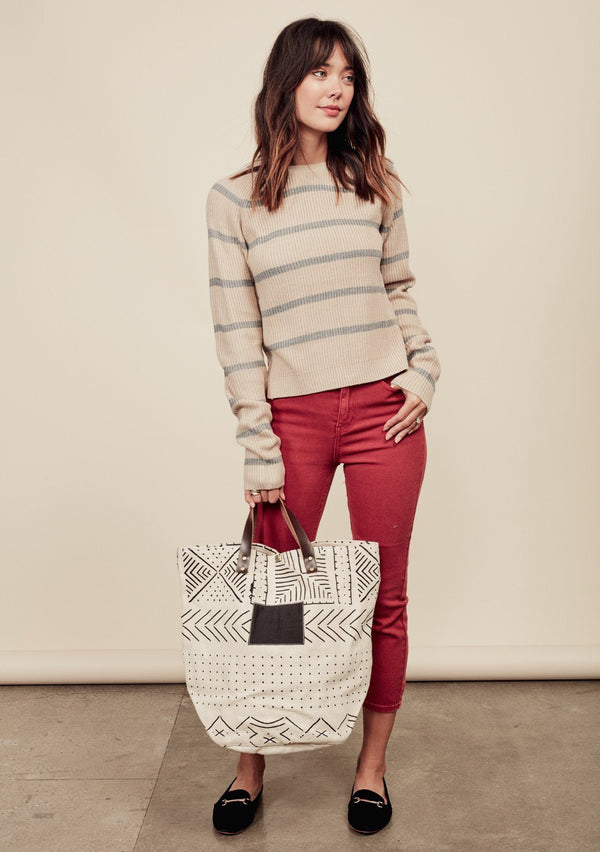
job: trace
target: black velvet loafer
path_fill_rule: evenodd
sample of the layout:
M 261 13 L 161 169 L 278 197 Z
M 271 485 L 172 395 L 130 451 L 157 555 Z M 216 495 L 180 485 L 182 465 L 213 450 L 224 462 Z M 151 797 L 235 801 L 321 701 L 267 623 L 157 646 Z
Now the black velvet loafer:
M 213 825 L 218 832 L 229 835 L 240 833 L 253 822 L 256 810 L 261 799 L 263 790 L 262 786 L 255 799 L 251 800 L 249 792 L 241 788 L 230 790 L 235 777 L 227 789 L 213 806 Z
M 363 789 L 352 792 L 348 805 L 348 822 L 354 831 L 364 834 L 374 834 L 386 826 L 390 820 L 392 813 L 392 808 L 385 780 L 383 777 L 386 802 L 382 796 L 371 790 Z

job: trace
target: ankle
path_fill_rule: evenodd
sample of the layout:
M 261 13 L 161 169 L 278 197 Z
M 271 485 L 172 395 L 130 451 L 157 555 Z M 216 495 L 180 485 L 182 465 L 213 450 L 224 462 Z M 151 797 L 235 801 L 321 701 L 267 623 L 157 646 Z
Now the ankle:
M 239 759 L 237 767 L 238 774 L 241 774 L 261 776 L 264 772 L 265 766 L 265 759 L 262 754 L 246 753 L 241 753 Z
M 386 771 L 386 761 L 380 757 L 359 756 L 357 760 L 356 771 L 357 773 L 365 773 L 380 775 L 384 775 Z

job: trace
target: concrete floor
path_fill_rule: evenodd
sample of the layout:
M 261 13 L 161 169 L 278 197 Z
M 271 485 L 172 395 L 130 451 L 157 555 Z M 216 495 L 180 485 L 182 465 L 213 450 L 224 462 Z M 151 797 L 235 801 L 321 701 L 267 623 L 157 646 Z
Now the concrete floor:
M 498 850 L 593 852 L 600 849 L 600 750 L 599 745 L 600 681 L 552 681 L 408 683 L 389 746 L 386 778 L 394 811 L 389 827 L 373 837 L 355 835 L 346 824 L 346 810 L 360 738 L 360 719 L 347 744 L 306 752 L 268 757 L 263 802 L 250 829 L 235 837 L 223 837 L 212 830 L 211 806 L 235 775 L 236 754 L 214 745 L 203 729 L 183 684 L 131 685 L 8 686 L 0 688 L 0 847 L 7 852 L 202 852 L 232 848 L 252 850 L 415 850 L 442 852 L 494 852 Z

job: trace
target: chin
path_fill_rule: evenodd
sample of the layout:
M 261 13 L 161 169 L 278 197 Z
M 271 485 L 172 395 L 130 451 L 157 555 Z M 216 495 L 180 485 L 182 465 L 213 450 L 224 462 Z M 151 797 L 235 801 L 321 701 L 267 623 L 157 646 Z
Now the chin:
M 334 121 L 330 120 L 321 121 L 317 123 L 310 125 L 313 129 L 321 131 L 330 132 L 338 128 L 342 122 L 342 118 Z

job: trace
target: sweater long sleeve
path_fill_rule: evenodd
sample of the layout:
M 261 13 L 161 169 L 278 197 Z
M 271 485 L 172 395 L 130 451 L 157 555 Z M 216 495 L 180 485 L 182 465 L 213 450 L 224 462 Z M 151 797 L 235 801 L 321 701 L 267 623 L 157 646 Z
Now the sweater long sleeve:
M 407 291 L 415 285 L 415 278 L 409 266 L 409 248 L 401 187 L 399 187 L 400 199 L 387 207 L 383 217 L 382 227 L 383 239 L 381 266 L 382 275 L 388 296 L 401 329 L 407 354 L 409 369 L 392 379 L 393 385 L 417 394 L 430 410 L 436 385 L 441 373 L 441 367 L 429 333 L 421 323 L 416 302 Z M 394 166 L 391 170 L 398 174 Z
M 206 211 L 208 229 L 210 302 L 214 326 L 217 355 L 224 372 L 226 393 L 232 413 L 238 418 L 236 437 L 238 443 L 245 447 L 244 472 L 244 489 L 272 489 L 284 485 L 284 467 L 280 449 L 280 441 L 271 428 L 272 413 L 270 405 L 266 399 L 267 371 L 263 348 L 262 320 L 253 277 L 247 263 L 247 248 L 240 222 L 240 209 L 217 183 L 209 192 Z
M 408 291 L 416 282 L 409 265 L 409 250 L 401 195 L 386 205 L 378 198 L 371 202 L 358 198 L 352 189 L 341 188 L 339 197 L 326 163 L 290 165 L 282 206 L 270 213 L 262 204 L 251 207 L 252 174 L 219 179 L 209 190 L 206 206 L 209 253 L 210 299 L 218 358 L 224 371 L 226 396 L 238 423 L 236 439 L 245 448 L 244 479 L 245 489 L 272 489 L 286 484 L 280 439 L 272 428 L 271 399 L 303 395 L 391 377 L 392 385 L 416 393 L 430 409 L 441 368 L 429 334 L 420 321 L 415 301 Z

